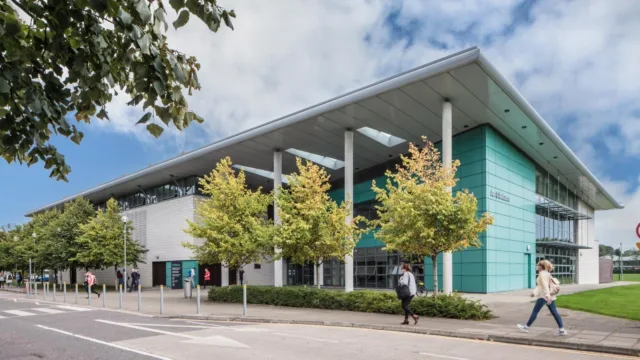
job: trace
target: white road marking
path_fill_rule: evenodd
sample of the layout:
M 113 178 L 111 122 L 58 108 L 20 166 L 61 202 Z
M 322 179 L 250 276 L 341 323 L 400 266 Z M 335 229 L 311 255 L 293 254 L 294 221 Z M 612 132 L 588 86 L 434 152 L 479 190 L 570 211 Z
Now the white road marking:
M 86 311 L 90 311 L 93 309 L 82 308 L 78 307 L 66 306 L 59 305 L 61 306 L 55 306 L 58 308 L 66 310 L 69 310 L 81 312 Z
M 457 357 L 454 357 L 442 355 L 430 353 L 420 353 L 420 355 L 428 356 L 433 357 L 446 359 L 455 360 L 469 360 L 469 359 Z
M 141 326 L 124 323 L 120 323 L 104 320 L 97 319 L 95 321 L 107 324 L 125 327 L 140 330 L 158 333 L 166 335 L 171 335 L 179 337 L 182 337 L 190 339 L 196 339 L 197 337 L 185 334 L 166 331 L 161 330 L 157 329 L 153 329 Z
M 205 325 L 207 326 L 220 328 L 225 327 L 220 325 L 207 323 L 206 322 L 190 321 L 186 321 L 184 322 L 198 325 Z
M 310 340 L 318 341 L 323 342 L 338 343 L 338 341 L 334 340 L 318 338 L 301 336 L 288 334 L 284 333 L 275 333 L 273 334 L 278 335 L 290 337 L 303 339 Z
M 212 327 L 213 326 L 198 325 L 200 326 L 192 325 L 177 325 L 161 324 L 157 324 L 135 323 L 126 323 L 127 325 L 144 326 L 157 327 L 178 328 L 186 328 L 205 329 L 216 328 L 216 326 Z
M 29 310 L 37 311 L 48 314 L 57 314 L 64 313 L 64 311 L 48 308 L 33 308 Z
M 3 312 L 18 316 L 31 316 L 36 315 L 36 314 L 25 311 L 17 310 L 7 310 Z
M 221 336 L 208 336 L 210 337 L 193 338 L 195 339 L 185 340 L 181 341 L 181 343 L 193 344 L 206 345 L 221 346 L 228 347 L 245 348 L 249 348 L 249 346 L 234 340 Z
M 4 316 L 0 316 L 0 319 L 5 318 Z
M 96 339 L 72 333 L 58 329 L 48 327 L 41 325 L 35 325 L 38 327 L 47 330 L 53 331 L 70 336 L 76 337 L 85 340 L 112 347 L 122 350 L 127 351 L 154 358 L 164 360 L 173 360 L 173 359 L 165 357 L 134 349 L 128 348 L 123 346 L 110 343 L 106 342 Z

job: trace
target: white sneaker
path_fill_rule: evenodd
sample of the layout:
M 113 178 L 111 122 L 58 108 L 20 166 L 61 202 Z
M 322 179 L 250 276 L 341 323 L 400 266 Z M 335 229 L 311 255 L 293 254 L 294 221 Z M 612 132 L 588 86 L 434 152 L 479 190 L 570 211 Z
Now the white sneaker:
M 559 329 L 557 332 L 557 336 L 567 336 L 568 334 L 568 332 L 564 329 Z
M 527 325 L 523 325 L 519 324 L 517 326 L 520 330 L 524 332 L 528 332 L 529 328 Z

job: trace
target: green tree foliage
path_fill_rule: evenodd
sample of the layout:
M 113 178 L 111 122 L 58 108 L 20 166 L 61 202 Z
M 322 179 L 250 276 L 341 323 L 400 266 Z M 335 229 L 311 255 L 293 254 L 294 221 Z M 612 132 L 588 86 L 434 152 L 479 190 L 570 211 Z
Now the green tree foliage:
M 34 265 L 37 274 L 46 269 L 51 270 L 60 270 L 62 265 L 58 261 L 60 257 L 56 257 L 57 240 L 57 230 L 56 223 L 60 217 L 60 212 L 54 209 L 37 214 L 26 227 L 29 232 L 37 234 L 33 242 L 26 242 L 34 245 L 32 249 Z
M 219 162 L 211 173 L 199 181 L 203 192 L 209 199 L 199 201 L 197 207 L 197 222 L 188 221 L 188 227 L 185 232 L 197 239 L 204 241 L 201 245 L 183 242 L 183 246 L 192 250 L 197 260 L 203 263 L 222 263 L 232 269 L 238 269 L 247 264 L 260 261 L 263 256 L 270 253 L 272 248 L 271 241 L 273 228 L 267 217 L 267 209 L 272 199 L 270 195 L 262 193 L 261 187 L 254 191 L 247 187 L 245 174 L 242 170 L 236 173 L 232 167 L 231 159 L 227 157 Z
M 600 257 L 605 256 L 610 256 L 614 254 L 614 250 L 613 247 L 601 244 L 599 246 L 599 255 Z
M 486 213 L 477 218 L 477 200 L 468 190 L 456 192 L 455 197 L 450 190 L 457 182 L 455 175 L 460 161 L 453 161 L 451 167 L 446 167 L 442 164 L 438 150 L 424 138 L 425 146 L 421 149 L 410 143 L 408 156 L 402 156 L 402 164 L 398 166 L 397 172 L 386 171 L 387 180 L 386 188 L 378 188 L 374 180 L 372 188 L 380 205 L 376 207 L 380 219 L 373 222 L 380 228 L 375 237 L 386 243 L 386 249 L 424 257 L 431 257 L 433 264 L 434 295 L 438 295 L 437 268 L 437 255 L 442 252 L 461 250 L 471 246 L 480 247 L 479 234 L 487 229 L 487 226 L 493 223 L 493 218 Z
M 108 119 L 107 105 L 120 90 L 130 96 L 129 106 L 141 105 L 146 112 L 137 123 L 146 125 L 147 130 L 157 138 L 163 131 L 163 127 L 172 124 L 181 131 L 193 121 L 202 122 L 202 118 L 189 110 L 183 92 L 200 89 L 197 75 L 200 65 L 196 58 L 179 52 L 171 48 L 165 35 L 168 28 L 166 17 L 168 5 L 179 14 L 173 25 L 176 29 L 185 25 L 193 14 L 215 33 L 222 23 L 233 30 L 231 19 L 236 14 L 219 7 L 216 0 L 55 0 L 0 0 L 0 155 L 8 162 L 16 161 L 30 165 L 43 160 L 45 169 L 51 169 L 51 177 L 66 181 L 70 169 L 64 157 L 50 141 L 52 134 L 63 135 L 79 145 L 84 135 L 66 119 L 71 113 L 76 120 L 89 123 L 92 118 Z
M 296 158 L 298 172 L 288 176 L 290 187 L 279 189 L 276 201 L 281 224 L 278 229 L 274 244 L 281 251 L 275 254 L 274 259 L 286 258 L 296 264 L 314 263 L 318 274 L 320 265 L 326 260 L 337 258 L 342 259 L 348 254 L 352 254 L 353 249 L 363 232 L 357 225 L 365 219 L 361 217 L 355 217 L 350 223 L 346 223 L 346 217 L 352 210 L 352 205 L 346 202 L 339 205 L 331 199 L 328 193 L 330 188 L 329 176 L 324 169 L 309 161 L 303 162 L 300 158 Z
M 82 235 L 81 226 L 87 224 L 96 213 L 92 204 L 86 199 L 81 197 L 65 204 L 63 212 L 57 220 L 53 223 L 52 229 L 56 231 L 55 236 L 55 241 L 49 244 L 49 255 L 60 270 L 69 269 L 73 272 L 80 266 L 75 259 L 78 253 L 78 245 L 77 240 Z
M 122 264 L 124 256 L 124 225 L 121 219 L 121 210 L 116 200 L 110 199 L 106 205 L 106 209 L 97 211 L 95 216 L 88 223 L 80 225 L 81 234 L 76 240 L 78 248 L 76 257 L 72 260 L 85 269 L 115 267 Z M 148 250 L 143 246 L 132 238 L 131 233 L 133 229 L 130 220 L 127 225 L 127 263 L 135 265 L 139 263 L 145 263 L 144 256 Z

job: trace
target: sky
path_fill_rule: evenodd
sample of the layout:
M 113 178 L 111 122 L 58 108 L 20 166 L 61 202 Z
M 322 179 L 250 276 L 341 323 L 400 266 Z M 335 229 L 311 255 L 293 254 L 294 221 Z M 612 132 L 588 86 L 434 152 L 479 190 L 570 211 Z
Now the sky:
M 184 132 L 168 129 L 158 141 L 135 124 L 142 114 L 139 109 L 126 106 L 127 98 L 120 94 L 107 108 L 112 121 L 93 120 L 90 125 L 80 125 L 86 135 L 81 147 L 59 137 L 53 140 L 73 168 L 68 183 L 53 181 L 39 163 L 31 167 L 0 162 L 0 224 L 25 223 L 24 213 L 155 163 L 383 78 L 472 46 L 479 46 L 495 67 L 512 82 L 615 197 L 626 206 L 624 210 L 597 212 L 596 217 L 596 238 L 600 243 L 631 248 L 636 241 L 635 228 L 640 219 L 640 127 L 640 0 L 457 0 L 441 1 L 419 0 L 274 0 L 268 1 L 220 0 L 219 4 L 236 11 L 235 32 L 225 28 L 214 34 L 194 17 L 186 27 L 168 32 L 170 46 L 198 58 L 202 66 L 199 77 L 203 89 L 187 99 L 192 109 L 206 119 L 203 125 L 194 125 Z M 169 9 L 169 21 L 177 16 Z

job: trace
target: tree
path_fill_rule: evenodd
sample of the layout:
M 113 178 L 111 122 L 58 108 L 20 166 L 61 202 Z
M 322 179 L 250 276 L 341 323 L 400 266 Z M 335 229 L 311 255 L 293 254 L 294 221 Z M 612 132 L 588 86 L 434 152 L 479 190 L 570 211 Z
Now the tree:
M 616 256 L 620 257 L 621 255 L 621 250 L 620 248 L 616 248 L 613 253 Z
M 599 246 L 599 256 L 601 257 L 606 256 L 610 256 L 614 254 L 614 250 L 613 247 L 601 244 Z
M 81 197 L 64 204 L 64 209 L 61 215 L 52 226 L 56 231 L 56 241 L 49 245 L 51 250 L 51 256 L 54 262 L 59 265 L 59 270 L 69 269 L 71 273 L 75 273 L 80 264 L 75 259 L 77 256 L 79 248 L 78 244 L 78 240 L 82 234 L 81 226 L 86 224 L 95 216 L 96 212 L 93 206 L 87 199 Z
M 55 225 L 61 214 L 58 210 L 53 209 L 35 215 L 25 228 L 28 230 L 26 235 L 31 235 L 35 233 L 36 237 L 32 239 L 33 241 L 26 243 L 33 244 L 32 252 L 34 269 L 36 273 L 42 273 L 43 270 L 60 270 L 60 264 L 56 261 L 60 259 L 56 255 L 57 229 Z
M 409 144 L 409 156 L 401 156 L 402 164 L 397 166 L 397 172 L 386 171 L 386 188 L 378 188 L 374 180 L 372 187 L 380 204 L 377 208 L 379 219 L 373 222 L 380 228 L 375 236 L 385 243 L 387 251 L 399 251 L 406 254 L 431 258 L 433 265 L 434 296 L 438 294 L 437 268 L 437 257 L 440 252 L 457 251 L 470 247 L 480 247 L 479 234 L 487 229 L 488 225 L 493 224 L 493 218 L 486 213 L 477 217 L 477 199 L 466 190 L 457 192 L 454 197 L 450 190 L 457 182 L 455 174 L 459 165 L 459 160 L 453 161 L 450 167 L 445 167 L 440 160 L 440 154 L 433 144 L 424 139 L 425 145 L 421 150 L 413 144 Z
M 274 241 L 274 246 L 282 251 L 275 254 L 274 259 L 287 258 L 291 262 L 299 264 L 311 263 L 315 265 L 317 275 L 321 276 L 319 268 L 323 261 L 336 258 L 341 259 L 352 252 L 363 231 L 358 227 L 358 223 L 363 222 L 364 218 L 357 216 L 349 223 L 345 223 L 346 216 L 352 211 L 352 204 L 345 202 L 339 205 L 331 199 L 328 193 L 330 188 L 329 176 L 324 169 L 309 161 L 304 162 L 299 158 L 295 158 L 298 172 L 288 177 L 290 187 L 279 189 L 276 202 L 281 223 Z M 320 288 L 320 281 L 316 283 Z
M 78 122 L 89 123 L 92 118 L 109 119 L 106 106 L 119 91 L 126 93 L 131 99 L 128 105 L 136 106 L 142 103 L 142 108 L 147 111 L 137 123 L 146 125 L 147 130 L 157 138 L 164 130 L 158 121 L 148 123 L 153 118 L 157 118 L 167 126 L 173 123 L 180 131 L 193 121 L 202 122 L 202 118 L 189 110 L 182 90 L 200 90 L 197 74 L 200 66 L 196 58 L 179 52 L 170 47 L 164 34 L 168 30 L 165 1 L 143 0 L 1 0 L 0 5 L 0 155 L 9 163 L 16 161 L 30 165 L 43 160 L 45 169 L 51 169 L 50 177 L 66 181 L 70 169 L 64 157 L 50 141 L 52 134 L 63 135 L 79 145 L 84 134 L 67 121 L 66 114 L 72 114 Z M 176 29 L 185 25 L 194 14 L 213 32 L 217 32 L 222 23 L 233 30 L 231 19 L 236 14 L 219 6 L 216 0 L 168 0 L 169 5 L 179 14 L 173 25 Z
M 188 228 L 184 231 L 195 238 L 204 240 L 201 245 L 183 242 L 183 246 L 192 250 L 196 259 L 203 263 L 222 263 L 234 270 L 242 268 L 246 264 L 257 262 L 264 256 L 272 251 L 271 240 L 273 229 L 271 223 L 267 218 L 267 209 L 272 200 L 271 195 L 262 193 L 261 187 L 254 191 L 247 187 L 244 171 L 234 172 L 230 158 L 226 157 L 218 162 L 215 169 L 211 173 L 200 180 L 202 192 L 210 198 L 198 202 L 197 209 L 197 221 L 193 222 L 187 220 Z
M 77 254 L 72 260 L 86 269 L 116 267 L 122 263 L 124 256 L 123 227 L 124 225 L 121 220 L 121 211 L 119 206 L 115 199 L 110 199 L 106 205 L 106 209 L 101 209 L 96 211 L 96 216 L 92 218 L 88 223 L 80 225 L 81 234 L 77 239 L 77 243 L 78 247 Z M 144 256 L 148 250 L 142 245 L 132 238 L 131 233 L 133 229 L 130 220 L 127 224 L 127 234 L 126 238 L 127 244 L 127 264 L 132 264 L 145 263 Z

